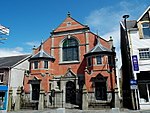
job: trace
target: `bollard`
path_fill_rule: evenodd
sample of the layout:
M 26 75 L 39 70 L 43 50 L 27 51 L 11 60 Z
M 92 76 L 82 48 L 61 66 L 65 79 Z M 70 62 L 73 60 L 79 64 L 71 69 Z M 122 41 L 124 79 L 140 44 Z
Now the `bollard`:
M 21 87 L 18 87 L 17 92 L 17 96 L 15 102 L 15 110 L 20 110 L 20 105 L 21 93 Z
M 11 111 L 12 107 L 12 94 L 13 92 L 12 87 L 10 87 L 9 92 L 8 105 L 8 111 Z M 14 108 L 13 109 L 14 111 Z
M 85 85 L 83 87 L 82 102 L 82 110 L 88 110 L 88 96 L 87 91 Z
M 43 110 L 44 108 L 44 97 L 45 93 L 44 90 L 41 89 L 40 92 L 39 102 L 38 106 L 38 110 Z

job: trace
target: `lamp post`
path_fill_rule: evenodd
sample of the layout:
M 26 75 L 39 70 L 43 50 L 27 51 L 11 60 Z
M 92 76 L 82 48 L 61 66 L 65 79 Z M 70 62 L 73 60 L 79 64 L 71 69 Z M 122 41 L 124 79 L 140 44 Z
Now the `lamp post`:
M 125 30 L 125 35 L 127 47 L 127 50 L 129 62 L 131 62 L 130 50 L 129 43 L 128 35 L 127 30 L 127 18 L 129 18 L 129 15 L 125 15 L 123 16 L 124 20 Z
M 132 63 L 130 51 L 129 41 L 127 29 L 127 18 L 129 18 L 129 15 L 125 15 L 123 16 L 124 20 L 125 32 L 125 39 L 127 46 L 127 53 L 129 65 L 128 66 L 129 71 L 128 76 L 129 74 L 129 81 L 130 79 L 129 84 L 130 82 L 130 81 L 135 79 L 134 76 L 132 67 Z M 134 91 L 132 88 L 131 92 L 132 106 L 134 110 L 135 110 L 139 109 L 138 98 L 136 92 L 137 94 L 136 88 Z

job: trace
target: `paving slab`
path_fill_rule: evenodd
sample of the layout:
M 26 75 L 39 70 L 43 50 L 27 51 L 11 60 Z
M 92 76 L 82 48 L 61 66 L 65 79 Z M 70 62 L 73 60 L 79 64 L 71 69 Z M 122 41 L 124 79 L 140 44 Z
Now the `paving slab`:
M 7 112 L 10 113 L 150 113 L 150 110 L 144 110 L 146 111 L 142 110 L 144 111 L 140 110 L 135 110 L 121 109 L 111 109 L 97 110 L 85 110 L 71 109 L 60 108 L 56 109 L 51 109 L 37 110 L 26 110 L 12 111 Z

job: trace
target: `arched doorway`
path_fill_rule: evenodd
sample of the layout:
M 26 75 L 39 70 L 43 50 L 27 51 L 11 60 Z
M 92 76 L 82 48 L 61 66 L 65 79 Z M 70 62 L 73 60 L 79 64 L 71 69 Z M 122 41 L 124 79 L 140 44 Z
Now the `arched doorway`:
M 66 103 L 68 103 L 75 104 L 76 102 L 76 87 L 74 82 L 70 81 L 69 80 L 66 84 Z
M 32 88 L 31 93 L 31 100 L 35 101 L 39 100 L 40 86 L 40 82 L 42 81 L 38 80 L 35 76 L 31 81 L 30 79 L 28 83 L 31 84 L 31 90 Z
M 39 96 L 40 88 L 40 84 L 32 84 L 32 100 L 39 100 Z
M 92 81 L 95 86 L 95 96 L 96 100 L 107 100 L 107 82 L 106 84 L 107 80 L 107 77 L 102 76 L 104 75 L 99 74 L 95 77 L 92 77 L 91 81 Z
M 97 100 L 107 100 L 107 94 L 106 81 L 102 81 L 100 82 L 95 82 L 95 96 Z

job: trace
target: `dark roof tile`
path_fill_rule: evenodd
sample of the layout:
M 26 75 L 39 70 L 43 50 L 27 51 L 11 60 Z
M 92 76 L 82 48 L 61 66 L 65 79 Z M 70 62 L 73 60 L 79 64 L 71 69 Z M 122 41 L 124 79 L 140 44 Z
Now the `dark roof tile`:
M 17 63 L 26 58 L 31 55 L 19 55 L 17 56 L 4 57 L 0 57 L 0 68 L 9 68 L 13 66 Z

